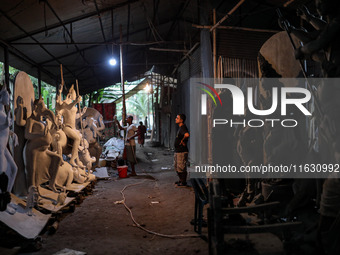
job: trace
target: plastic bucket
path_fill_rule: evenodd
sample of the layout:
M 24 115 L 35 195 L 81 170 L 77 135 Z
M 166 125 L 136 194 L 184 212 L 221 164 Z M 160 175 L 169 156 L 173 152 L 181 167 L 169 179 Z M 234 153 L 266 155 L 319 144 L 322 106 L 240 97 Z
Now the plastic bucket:
M 128 166 L 126 165 L 122 166 L 118 166 L 117 168 L 119 177 L 122 178 L 126 178 L 127 176 L 127 174 Z

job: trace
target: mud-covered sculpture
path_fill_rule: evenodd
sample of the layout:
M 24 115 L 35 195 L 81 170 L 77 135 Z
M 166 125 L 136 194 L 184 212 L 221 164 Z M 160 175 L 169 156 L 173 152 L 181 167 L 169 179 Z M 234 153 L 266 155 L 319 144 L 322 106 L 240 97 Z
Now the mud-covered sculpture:
M 259 74 L 262 79 L 259 85 L 259 107 L 262 109 L 269 109 L 272 105 L 273 100 L 272 89 L 274 87 L 279 89 L 286 86 L 299 85 L 297 80 L 290 79 L 288 84 L 284 84 L 285 80 L 280 78 L 295 78 L 301 76 L 301 69 L 299 63 L 294 57 L 292 45 L 286 32 L 281 32 L 274 35 L 265 42 L 261 48 L 258 57 Z M 293 128 L 286 128 L 279 125 L 272 126 L 268 121 L 263 128 L 263 164 L 280 165 L 300 164 L 305 159 L 308 150 L 307 147 L 308 140 L 305 123 L 306 121 L 305 116 L 300 113 L 298 109 L 294 108 L 288 108 L 287 116 L 297 121 L 299 125 Z M 276 174 L 273 176 L 269 176 L 263 180 L 262 191 L 265 199 L 269 199 L 269 193 L 272 199 L 278 199 L 282 201 L 289 201 L 293 196 L 293 192 L 291 186 L 292 180 L 285 178 L 284 174 Z M 272 114 L 266 117 L 270 119 L 282 119 L 280 104 L 276 111 Z M 283 195 L 279 197 L 274 192 L 270 194 L 271 190 L 280 189 Z M 296 37 L 292 36 L 293 41 L 297 46 L 299 43 Z
M 83 163 L 86 168 L 86 169 L 90 170 L 92 167 L 92 162 L 93 164 L 96 160 L 95 157 L 91 157 L 88 148 L 89 150 L 89 143 L 86 138 L 82 139 L 81 138 L 81 142 L 79 148 L 79 158 L 82 163 Z
M 285 26 L 289 33 L 293 34 L 301 40 L 304 44 L 295 50 L 295 57 L 299 59 L 311 59 L 322 63 L 323 75 L 325 77 L 340 77 L 340 66 L 339 68 L 340 55 L 339 51 L 340 47 L 340 3 L 336 0 L 316 0 L 316 6 L 319 13 L 323 18 L 322 19 L 315 15 L 311 14 L 306 7 L 300 8 L 298 14 L 305 20 L 313 26 L 315 30 L 309 31 L 303 28 L 296 28 L 290 25 L 288 21 L 284 20 L 280 20 L 280 24 Z
M 5 173 L 7 177 L 7 184 L 6 190 L 2 190 L 6 187 L 1 187 L 2 192 L 11 192 L 16 177 L 17 171 L 17 167 L 7 147 L 7 145 L 10 133 L 9 127 L 12 125 L 12 121 L 10 113 L 6 113 L 5 106 L 9 105 L 9 95 L 6 89 L 6 86 L 2 86 L 0 93 L 0 174 Z M 5 180 L 6 178 L 1 178 Z
M 294 85 L 292 79 L 289 80 L 289 84 L 284 83 L 285 80 L 279 80 L 280 78 L 295 78 L 301 76 L 301 69 L 298 61 L 294 58 L 292 46 L 286 32 L 280 32 L 268 39 L 263 45 L 260 50 L 258 58 L 260 78 L 276 78 L 274 79 L 261 79 L 259 89 L 260 109 L 269 109 L 272 104 L 272 87 L 280 88 L 287 86 L 298 86 L 298 82 Z M 283 127 L 279 125 L 272 127 L 270 123 L 265 123 L 263 136 L 264 140 L 264 147 L 265 163 L 279 164 L 290 163 L 296 163 L 301 160 L 306 156 L 307 150 L 306 146 L 307 140 L 304 123 L 304 116 L 296 109 L 289 109 L 287 115 L 298 121 L 298 127 L 291 129 Z M 267 117 L 280 119 L 281 109 L 279 105 L 277 109 L 273 114 Z M 298 40 L 294 37 L 292 37 L 294 43 L 298 46 Z
M 38 187 L 31 185 L 28 190 L 28 194 L 26 204 L 26 209 L 28 217 L 33 215 L 33 208 L 38 205 L 39 195 Z
M 70 163 L 73 166 L 77 166 L 76 161 L 78 158 L 78 149 L 80 142 L 80 138 L 76 128 L 76 115 L 78 110 L 76 106 L 81 100 L 81 97 L 76 95 L 73 85 L 72 85 L 67 96 L 63 102 L 61 99 L 62 85 L 59 90 L 59 94 L 58 98 L 56 102 L 56 114 L 63 117 L 63 131 L 67 137 L 73 140 L 72 146 L 72 150 L 71 154 Z
M 52 137 L 49 131 L 49 124 L 42 118 L 48 118 L 55 126 L 55 117 L 53 112 L 46 108 L 42 98 L 34 100 L 34 106 L 31 117 L 27 119 L 25 132 L 25 136 L 28 141 L 26 145 L 26 166 L 28 185 L 37 187 L 43 183 L 49 181 L 49 186 L 53 191 L 57 192 L 56 187 L 56 182 L 58 173 L 62 160 L 58 154 L 49 150 L 52 141 Z
M 322 19 L 316 15 L 312 15 L 305 7 L 300 9 L 299 13 L 303 19 L 310 23 L 316 29 L 310 32 L 292 27 L 287 21 L 281 21 L 289 31 L 299 37 L 299 39 L 305 43 L 295 51 L 296 58 L 303 59 L 311 59 L 321 63 L 324 78 L 335 77 L 340 78 L 340 2 L 336 0 L 316 0 L 315 3 L 317 10 Z M 332 79 L 322 80 L 322 84 L 317 87 L 317 96 L 316 100 L 320 107 L 315 112 L 316 119 L 318 123 L 318 143 L 320 158 L 319 163 L 336 164 L 340 163 L 340 105 L 339 101 L 340 95 L 340 85 L 336 80 Z M 340 254 L 340 236 L 339 232 L 340 224 L 340 187 L 339 176 L 334 173 L 324 182 L 320 206 L 320 216 L 318 236 L 317 242 L 318 242 L 326 254 Z
M 13 193 L 18 196 L 26 196 L 28 192 L 28 188 L 27 184 L 24 159 L 23 155 L 24 153 L 24 147 L 26 143 L 25 134 L 25 129 L 26 121 L 31 115 L 32 111 L 33 103 L 35 99 L 34 92 L 34 88 L 30 78 L 25 72 L 20 71 L 16 74 L 13 88 L 14 92 L 13 94 L 14 102 L 14 116 L 15 120 L 14 125 L 14 132 L 18 137 L 19 145 L 14 148 L 14 159 L 18 168 L 18 172 L 16 178 L 13 188 Z
M 319 145 L 321 157 L 321 162 L 334 163 L 340 163 L 340 105 L 339 101 L 340 93 L 340 85 L 335 79 L 328 79 L 318 87 L 318 100 L 321 106 L 321 112 L 318 112 L 317 117 L 319 124 Z M 335 0 L 318 1 L 317 10 L 326 19 L 327 23 L 320 31 L 319 35 L 313 40 L 301 47 L 297 53 L 303 53 L 297 57 L 302 57 L 324 51 L 324 59 L 322 62 L 322 69 L 325 77 L 340 77 L 340 2 Z M 327 254 L 340 254 L 340 245 L 339 241 L 340 237 L 339 231 L 340 225 L 340 187 L 339 174 L 333 173 L 324 183 L 320 206 L 319 239 L 321 245 Z
M 95 157 L 97 159 L 93 168 L 98 167 L 99 167 L 99 160 L 102 152 L 102 148 L 99 143 L 98 144 L 97 138 L 102 136 L 102 130 L 106 129 L 105 128 L 105 125 L 103 121 L 103 116 L 96 109 L 88 107 L 86 110 L 86 112 L 82 115 L 83 125 L 84 138 L 88 139 L 89 145 L 89 150 L 91 157 Z M 78 125 L 80 129 L 80 122 Z
M 13 190 L 14 193 L 18 195 L 26 195 L 28 191 L 27 187 L 27 183 L 25 171 L 25 165 L 23 160 L 23 156 L 24 146 L 26 144 L 26 140 L 24 136 L 27 117 L 27 111 L 26 107 L 24 107 L 23 103 L 24 101 L 22 97 L 18 95 L 16 102 L 17 107 L 16 107 L 14 112 L 15 116 L 15 123 L 14 128 L 15 132 L 18 136 L 19 141 L 20 139 L 19 145 L 14 152 L 14 158 L 16 163 L 18 167 L 18 171 Z
M 237 147 L 237 151 L 241 160 L 245 166 L 257 166 L 263 164 L 263 145 L 262 128 L 253 128 L 248 126 L 244 127 L 240 125 L 237 130 L 238 138 Z M 252 202 L 255 196 L 262 192 L 259 190 L 260 184 L 259 186 L 260 180 L 253 177 L 249 175 L 246 175 L 246 187 L 241 195 L 239 200 L 236 206 L 244 206 L 248 203 Z M 247 120 L 251 118 L 252 114 L 248 111 L 246 115 Z
M 52 149 L 61 157 L 63 156 L 63 152 L 67 143 L 67 139 L 66 135 L 63 130 L 62 117 L 59 113 L 56 117 L 56 121 L 57 125 L 56 129 L 52 129 L 51 131 L 52 135 Z M 95 179 L 95 176 L 86 172 L 85 167 L 80 160 L 78 156 L 76 160 L 77 166 L 73 166 L 71 165 L 67 162 L 63 160 L 62 159 L 62 164 L 61 168 L 64 169 L 71 169 L 72 173 L 72 177 L 74 182 L 81 184 L 87 181 L 91 181 Z M 81 135 L 77 129 L 76 131 L 81 141 Z M 78 146 L 78 151 L 80 148 L 80 146 Z
M 67 179 L 69 180 L 69 176 L 72 176 L 72 181 L 71 179 L 70 183 L 73 181 L 80 184 L 84 183 L 88 179 L 84 170 L 81 170 L 78 166 L 76 167 L 71 166 L 70 164 L 62 159 L 62 166 L 64 168 L 71 169 L 69 170 L 73 173 L 69 175 Z M 61 141 L 62 139 L 66 141 L 66 136 L 63 131 L 60 128 L 56 133 L 55 130 L 51 130 L 53 131 L 53 138 L 52 145 L 53 151 L 54 151 L 62 158 L 63 154 L 62 153 L 63 151 L 62 146 L 63 142 Z

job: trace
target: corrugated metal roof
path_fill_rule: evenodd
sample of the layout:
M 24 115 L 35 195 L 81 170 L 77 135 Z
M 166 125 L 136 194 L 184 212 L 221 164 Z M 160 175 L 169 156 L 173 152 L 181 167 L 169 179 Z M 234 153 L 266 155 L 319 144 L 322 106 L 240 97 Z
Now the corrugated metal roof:
M 184 0 L 70 0 L 2 0 L 0 4 L 0 45 L 10 50 L 9 64 L 36 77 L 40 67 L 43 80 L 51 84 L 57 84 L 60 79 L 60 70 L 59 65 L 63 63 L 64 75 L 66 85 L 74 84 L 76 77 L 79 81 L 80 93 L 84 94 L 113 84 L 120 81 L 120 73 L 119 68 L 110 68 L 107 63 L 108 59 L 112 54 L 112 43 L 120 42 L 120 33 L 119 28 L 122 24 L 123 41 L 131 44 L 123 46 L 124 66 L 125 79 L 132 79 L 148 70 L 155 64 L 165 74 L 171 74 L 174 69 L 174 64 L 178 64 L 184 53 L 172 52 L 150 51 L 150 47 L 173 49 L 190 49 L 199 39 L 199 30 L 191 25 L 199 23 L 200 12 L 207 11 L 211 14 L 211 10 L 203 10 L 200 5 L 204 1 Z M 279 0 L 274 1 L 264 0 L 249 0 L 229 19 L 224 23 L 231 26 L 246 26 L 253 24 L 261 28 L 278 29 L 275 19 L 275 8 L 289 1 Z M 259 45 L 265 40 L 266 34 L 243 33 L 218 29 L 219 42 L 218 47 L 220 54 L 230 57 L 254 58 Z M 217 7 L 217 20 L 221 19 L 238 1 L 209 1 L 212 7 Z M 113 55 L 119 57 L 119 46 L 115 45 L 113 49 Z M 290 5 L 306 2 L 301 0 L 296 0 Z M 0 53 L 0 62 L 5 59 Z
M 263 32 L 244 31 L 230 30 L 219 30 L 217 34 L 217 54 L 221 56 L 232 58 L 256 59 L 260 48 L 267 39 L 273 35 L 273 33 Z

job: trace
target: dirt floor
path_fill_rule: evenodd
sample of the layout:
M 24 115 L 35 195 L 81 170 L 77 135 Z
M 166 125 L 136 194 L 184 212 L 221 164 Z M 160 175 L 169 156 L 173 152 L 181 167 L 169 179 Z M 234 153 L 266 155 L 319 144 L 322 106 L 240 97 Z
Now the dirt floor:
M 208 254 L 208 242 L 199 237 L 180 237 L 184 235 L 197 236 L 190 223 L 194 214 L 194 192 L 192 188 L 188 187 L 183 188 L 175 186 L 176 176 L 172 169 L 173 152 L 157 147 L 147 146 L 143 148 L 137 147 L 138 164 L 136 168 L 138 176 L 123 179 L 118 178 L 117 171 L 110 170 L 110 180 L 99 180 L 96 184 L 92 194 L 86 197 L 82 203 L 76 206 L 75 211 L 63 218 L 56 233 L 52 235 L 43 234 L 43 242 L 42 249 L 37 252 L 20 254 L 53 254 L 65 248 L 86 252 L 88 254 L 121 254 Z M 131 208 L 135 220 L 142 226 L 147 229 L 161 234 L 178 236 L 178 238 L 167 238 L 148 233 L 138 228 L 133 222 L 129 213 L 119 201 L 123 200 L 121 190 L 126 187 L 124 192 L 127 206 Z M 203 234 L 207 237 L 207 228 L 203 228 Z
M 42 236 L 42 248 L 36 252 L 22 252 L 18 254 L 48 255 L 55 254 L 66 248 L 92 255 L 109 254 L 160 254 L 164 255 L 171 254 L 208 254 L 208 229 L 204 227 L 200 238 L 194 231 L 194 227 L 190 223 L 194 216 L 194 192 L 189 181 L 189 187 L 176 187 L 174 182 L 178 179 L 172 168 L 173 158 L 173 152 L 160 147 L 153 147 L 147 145 L 143 148 L 137 147 L 138 166 L 136 166 L 137 176 L 128 178 L 119 178 L 117 170 L 109 169 L 110 178 L 105 180 L 98 180 L 90 194 L 76 207 L 74 212 L 64 213 L 58 229 L 55 234 L 50 234 L 46 231 Z M 248 255 L 258 254 L 275 255 L 284 254 L 283 245 L 278 237 L 269 233 L 251 234 L 225 235 L 226 253 L 234 255 Z M 132 211 L 133 216 L 137 223 L 153 233 L 147 232 L 137 227 L 133 221 L 130 214 L 122 203 L 123 198 L 122 189 L 127 205 Z M 306 253 L 297 252 L 291 254 L 316 254 L 307 247 Z M 3 253 L 0 247 L 0 254 L 14 254 L 15 250 Z M 159 236 L 155 233 L 172 237 L 172 238 Z M 245 219 L 250 219 L 251 215 L 246 215 Z M 204 216 L 207 212 L 205 207 Z

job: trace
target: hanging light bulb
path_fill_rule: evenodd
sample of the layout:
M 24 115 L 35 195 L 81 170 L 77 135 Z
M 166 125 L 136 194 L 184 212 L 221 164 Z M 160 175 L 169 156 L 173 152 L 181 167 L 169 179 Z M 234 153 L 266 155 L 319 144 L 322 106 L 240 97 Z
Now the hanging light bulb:
M 112 57 L 109 61 L 109 63 L 111 66 L 115 66 L 117 63 L 116 59 Z
M 145 87 L 144 86 L 144 90 L 148 93 L 150 92 L 151 88 L 151 86 L 147 83 Z
M 112 44 L 112 57 L 110 58 L 109 63 L 111 66 L 115 66 L 117 63 L 116 59 L 113 57 L 114 55 L 113 56 L 114 45 Z

